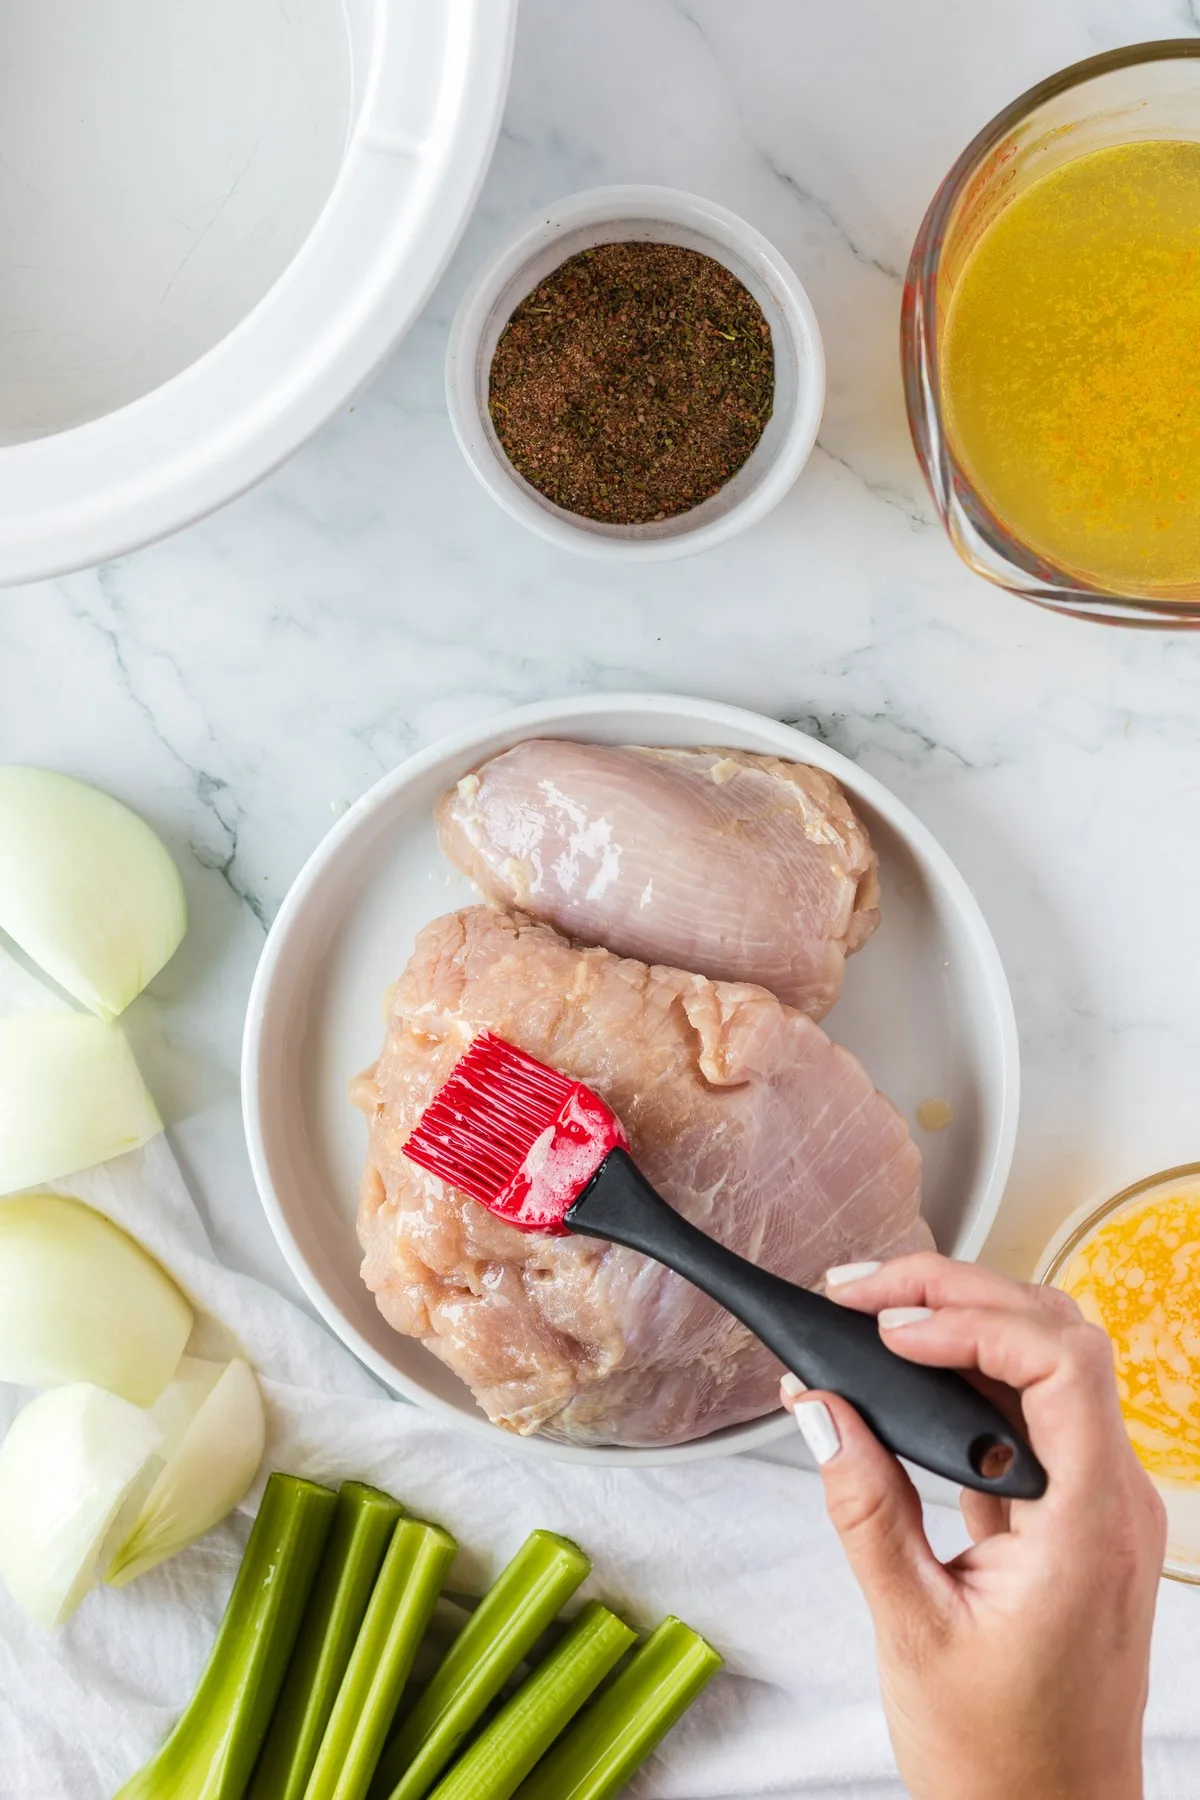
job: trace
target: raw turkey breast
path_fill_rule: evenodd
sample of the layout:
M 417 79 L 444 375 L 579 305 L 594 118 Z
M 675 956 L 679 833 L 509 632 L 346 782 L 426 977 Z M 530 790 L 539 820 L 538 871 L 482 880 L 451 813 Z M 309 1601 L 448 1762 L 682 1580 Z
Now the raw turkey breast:
M 780 1365 L 746 1329 L 682 1278 L 630 1250 L 592 1240 L 520 1231 L 408 1161 L 401 1149 L 423 1111 L 476 1034 L 487 1028 L 596 1090 L 622 1118 L 641 1169 L 672 1205 L 726 1244 L 781 1275 L 814 1286 L 832 1263 L 898 1254 L 931 1243 L 919 1214 L 920 1158 L 904 1121 L 851 1055 L 760 987 L 728 984 L 571 945 L 543 923 L 481 905 L 439 918 L 424 928 L 393 996 L 381 1059 L 355 1082 L 351 1097 L 367 1116 L 370 1138 L 358 1218 L 365 1281 L 394 1328 L 421 1340 L 468 1384 L 490 1420 L 520 1434 L 539 1431 L 574 1444 L 662 1445 L 683 1442 L 774 1409 Z
M 725 750 L 622 748 L 534 738 L 492 758 L 443 797 L 436 811 L 441 849 L 494 902 L 519 908 L 583 943 L 604 945 L 619 954 L 696 971 L 713 979 L 756 982 L 817 1020 L 826 1014 L 840 993 L 845 957 L 863 944 L 879 922 L 877 861 L 867 835 L 837 783 L 822 771 L 770 757 Z

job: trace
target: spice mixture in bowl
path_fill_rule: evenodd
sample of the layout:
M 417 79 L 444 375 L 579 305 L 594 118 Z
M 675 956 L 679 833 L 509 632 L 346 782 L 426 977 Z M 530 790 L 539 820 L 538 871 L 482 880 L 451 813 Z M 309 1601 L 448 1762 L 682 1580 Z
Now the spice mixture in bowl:
M 679 556 L 718 544 L 768 512 L 792 485 L 814 443 L 824 397 L 824 366 L 819 331 L 804 289 L 778 253 L 743 221 L 704 200 L 660 187 L 619 187 L 582 193 L 555 205 L 482 271 L 461 305 L 451 336 L 447 365 L 448 408 L 459 443 L 478 478 L 508 511 L 551 540 L 588 554 L 649 559 Z
M 603 244 L 567 259 L 520 303 L 502 332 L 490 365 L 489 412 L 504 451 L 525 480 L 567 511 L 615 523 L 643 523 L 686 512 L 717 493 L 745 462 L 761 437 L 772 411 L 774 372 L 770 327 L 753 296 L 722 262 L 678 245 L 632 241 Z

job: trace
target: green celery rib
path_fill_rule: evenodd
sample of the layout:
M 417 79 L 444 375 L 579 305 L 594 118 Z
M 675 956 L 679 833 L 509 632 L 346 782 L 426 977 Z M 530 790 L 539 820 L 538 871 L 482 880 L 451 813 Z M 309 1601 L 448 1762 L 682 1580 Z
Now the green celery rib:
M 598 1602 L 587 1603 L 554 1651 L 535 1670 L 436 1787 L 431 1800 L 509 1800 L 530 1771 L 636 1639 L 636 1632 Z
M 402 1518 L 397 1524 L 338 1693 L 309 1780 L 305 1800 L 364 1800 L 415 1656 L 457 1548 L 454 1539 L 438 1527 Z
M 341 1487 L 330 1536 L 264 1747 L 248 1791 L 248 1800 L 303 1800 L 309 1777 L 390 1540 L 403 1509 L 393 1498 L 374 1487 L 351 1481 Z
M 722 1665 L 723 1659 L 708 1643 L 675 1617 L 667 1617 L 622 1672 L 556 1744 L 518 1791 L 517 1800 L 612 1800 Z
M 158 1754 L 121 1789 L 115 1800 L 242 1800 L 286 1672 L 338 1501 L 332 1489 L 277 1473 L 270 1476 L 211 1655 L 190 1703 Z
M 371 1791 L 371 1800 L 423 1800 L 456 1753 L 458 1747 L 591 1569 L 590 1559 L 572 1542 L 547 1531 L 534 1531 L 487 1592 L 386 1751 Z

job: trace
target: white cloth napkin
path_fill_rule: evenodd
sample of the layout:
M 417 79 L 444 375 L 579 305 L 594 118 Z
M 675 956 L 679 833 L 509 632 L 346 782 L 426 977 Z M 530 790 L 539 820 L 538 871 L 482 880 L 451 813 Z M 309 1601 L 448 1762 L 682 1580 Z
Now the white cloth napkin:
M 476 1440 L 388 1396 L 326 1331 L 271 1288 L 219 1265 L 167 1142 L 160 1137 L 143 1150 L 59 1184 L 128 1228 L 169 1268 L 203 1315 L 194 1349 L 217 1355 L 232 1336 L 259 1372 L 270 1412 L 267 1465 L 331 1483 L 353 1476 L 376 1482 L 455 1533 L 461 1547 L 452 1585 L 478 1593 L 536 1526 L 562 1531 L 587 1547 L 596 1567 L 587 1588 L 641 1627 L 675 1611 L 720 1647 L 729 1665 L 629 1791 L 639 1800 L 746 1800 L 763 1794 L 789 1800 L 898 1800 L 900 1793 L 877 1695 L 869 1618 L 824 1515 L 819 1480 L 804 1471 L 741 1457 L 644 1472 L 595 1470 L 529 1459 Z M 94 1591 L 64 1629 L 51 1638 L 32 1625 L 0 1590 L 0 1800 L 107 1800 L 152 1751 L 190 1694 L 208 1651 L 247 1535 L 249 1516 L 239 1515 L 191 1549 L 122 1591 Z M 1183 1800 L 1200 1792 L 1200 1592 L 1164 1583 L 1158 1620 L 1147 1754 L 1148 1800 Z M 0 956 L 0 1012 L 44 1003 L 44 995 Z M 927 1521 L 939 1553 L 950 1554 L 964 1541 L 956 1513 L 930 1507 Z M 0 1429 L 6 1429 L 25 1395 L 0 1385 Z

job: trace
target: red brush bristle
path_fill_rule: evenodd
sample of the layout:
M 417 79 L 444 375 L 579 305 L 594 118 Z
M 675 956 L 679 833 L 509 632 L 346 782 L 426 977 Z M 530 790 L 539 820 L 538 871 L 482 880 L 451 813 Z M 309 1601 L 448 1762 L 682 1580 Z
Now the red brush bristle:
M 578 1084 L 491 1033 L 477 1037 L 426 1110 L 404 1148 L 404 1154 L 415 1163 L 485 1205 L 492 1206 L 519 1173 L 533 1145 L 553 1125 Z

